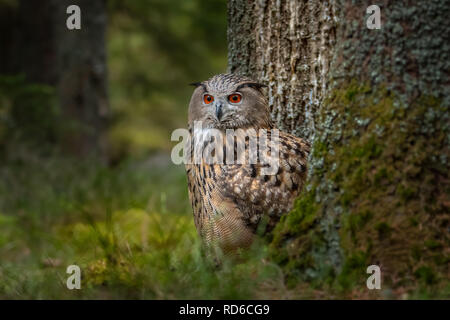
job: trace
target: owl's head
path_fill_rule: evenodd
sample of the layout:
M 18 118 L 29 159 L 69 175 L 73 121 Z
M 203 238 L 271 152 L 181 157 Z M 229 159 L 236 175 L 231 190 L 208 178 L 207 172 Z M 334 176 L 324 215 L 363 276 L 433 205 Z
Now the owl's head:
M 271 125 L 269 106 L 262 90 L 263 85 L 245 77 L 233 74 L 218 74 L 206 81 L 192 84 L 197 86 L 192 96 L 189 107 L 189 126 L 192 127 L 195 121 L 201 121 L 203 128 L 229 129 L 248 128 L 269 128 Z

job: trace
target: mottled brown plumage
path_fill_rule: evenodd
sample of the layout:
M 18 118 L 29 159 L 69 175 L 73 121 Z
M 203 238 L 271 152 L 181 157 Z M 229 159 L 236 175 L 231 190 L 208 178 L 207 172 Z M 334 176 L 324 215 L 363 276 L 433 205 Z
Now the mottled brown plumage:
M 252 80 L 241 76 L 227 74 L 215 76 L 209 80 L 198 84 L 190 102 L 189 113 L 189 127 L 193 137 L 189 146 L 193 156 L 195 145 L 201 148 L 201 155 L 208 147 L 216 145 L 219 138 L 224 147 L 211 152 L 216 157 L 222 151 L 224 162 L 213 163 L 202 157 L 195 163 L 186 164 L 189 194 L 193 210 L 196 228 L 208 246 L 219 247 L 226 253 L 249 246 L 252 242 L 258 225 L 264 216 L 268 217 L 268 224 L 271 228 L 279 219 L 280 215 L 290 210 L 294 200 L 302 189 L 306 177 L 309 146 L 304 140 L 287 133 L 274 129 L 271 124 L 269 107 L 259 84 Z M 266 130 L 268 140 L 272 139 L 272 143 L 265 153 L 254 153 L 258 161 L 252 164 L 249 160 L 252 141 L 258 141 L 260 129 Z M 199 137 L 199 132 L 203 133 L 212 128 L 220 130 L 224 135 L 216 138 L 206 135 Z M 227 129 L 243 129 L 235 131 L 235 138 L 227 141 L 225 134 Z M 237 93 L 243 100 L 234 104 L 230 96 Z M 265 174 L 272 163 L 279 163 L 275 171 Z M 201 121 L 202 130 L 194 130 L 195 121 Z M 279 153 L 274 155 L 270 153 L 275 145 L 279 148 Z M 211 95 L 214 101 L 210 103 L 204 99 L 205 95 Z M 245 152 L 237 153 L 240 142 L 245 148 Z M 235 156 L 227 159 L 229 152 Z M 262 144 L 258 144 L 258 148 L 262 148 Z

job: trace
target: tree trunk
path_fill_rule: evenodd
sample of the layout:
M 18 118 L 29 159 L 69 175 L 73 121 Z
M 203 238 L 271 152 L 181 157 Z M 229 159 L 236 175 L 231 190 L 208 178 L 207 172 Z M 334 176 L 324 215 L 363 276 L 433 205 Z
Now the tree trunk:
M 61 110 L 62 117 L 61 122 L 64 127 L 63 148 L 75 155 L 83 156 L 92 155 L 101 155 L 104 150 L 102 135 L 108 110 L 106 51 L 105 37 L 106 29 L 106 1 L 102 0 L 95 1 L 85 0 L 43 0 L 39 1 L 27 0 L 21 0 L 16 10 L 17 18 L 14 24 L 10 23 L 10 33 L 14 35 L 14 41 L 10 41 L 4 48 L 13 48 L 4 52 L 10 58 L 2 61 L 0 72 L 9 73 L 24 73 L 29 82 L 48 84 L 55 87 L 58 104 Z M 69 30 L 66 25 L 66 21 L 69 16 L 66 12 L 68 5 L 78 5 L 81 9 L 81 30 Z
M 381 267 L 384 288 L 402 286 L 413 290 L 422 285 L 445 286 L 449 278 L 449 161 L 450 152 L 449 99 L 450 42 L 448 38 L 450 5 L 437 1 L 378 1 L 381 11 L 381 29 L 368 30 L 366 8 L 373 4 L 369 1 L 274 1 L 229 0 L 229 71 L 246 74 L 269 85 L 269 98 L 273 116 L 279 127 L 309 139 L 313 145 L 310 161 L 309 183 L 292 211 L 281 220 L 273 234 L 272 246 L 276 260 L 285 267 L 290 279 L 327 279 L 345 288 L 356 286 L 365 288 L 366 268 L 373 263 Z
M 336 17 L 335 6 L 332 2 L 299 0 L 287 1 L 257 1 L 229 0 L 229 29 L 228 33 L 229 47 L 229 71 L 249 75 L 268 85 L 268 91 L 273 119 L 280 128 L 303 137 L 311 139 L 315 131 L 315 115 L 327 86 L 326 76 L 328 72 L 332 50 L 335 43 L 335 31 Z

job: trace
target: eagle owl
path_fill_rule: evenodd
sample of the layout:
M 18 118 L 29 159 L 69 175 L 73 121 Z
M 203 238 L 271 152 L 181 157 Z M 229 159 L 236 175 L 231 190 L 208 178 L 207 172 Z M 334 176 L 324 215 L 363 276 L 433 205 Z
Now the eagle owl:
M 300 138 L 278 130 L 272 126 L 269 106 L 262 89 L 264 86 L 246 77 L 233 74 L 219 74 L 204 82 L 196 83 L 189 107 L 189 130 L 191 134 L 189 149 L 193 155 L 195 147 L 199 147 L 200 155 L 196 161 L 187 162 L 186 166 L 189 196 L 193 210 L 194 220 L 198 233 L 208 247 L 220 248 L 225 254 L 250 246 L 254 237 L 259 223 L 264 216 L 270 228 L 279 220 L 281 214 L 286 213 L 292 208 L 293 202 L 303 187 L 307 171 L 307 159 L 310 149 L 309 144 Z M 202 153 L 209 145 L 221 142 L 220 149 L 223 161 L 207 161 Z M 256 146 L 250 142 L 254 136 L 259 137 L 259 132 L 266 132 L 265 146 L 270 145 L 261 152 L 263 139 L 256 140 Z M 212 129 L 224 134 L 220 138 L 204 135 L 205 131 Z M 270 173 L 267 167 L 272 160 L 277 160 L 276 170 Z M 252 145 L 256 161 L 249 161 L 252 151 Z M 244 152 L 239 152 L 237 146 L 244 146 Z M 233 133 L 232 139 L 227 138 L 228 131 Z M 259 156 L 263 156 L 268 161 L 263 162 Z M 270 152 L 277 149 L 277 153 Z M 267 143 L 271 139 L 271 144 Z

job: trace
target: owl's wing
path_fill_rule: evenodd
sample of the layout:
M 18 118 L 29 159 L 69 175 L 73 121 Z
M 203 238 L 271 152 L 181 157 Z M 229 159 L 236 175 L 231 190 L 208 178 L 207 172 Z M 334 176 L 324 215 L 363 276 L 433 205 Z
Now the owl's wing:
M 197 217 L 203 210 L 201 201 L 201 197 L 199 195 L 198 188 L 198 184 L 196 180 L 196 167 L 191 164 L 186 164 L 185 168 L 186 168 L 187 179 L 188 185 L 188 192 L 189 198 L 193 212 L 194 216 L 194 220 L 197 230 L 199 229 L 199 222 Z
M 195 225 L 200 235 L 205 241 L 205 245 L 212 246 L 217 242 L 225 253 L 239 247 L 245 247 L 252 243 L 253 231 L 243 222 L 242 213 L 233 198 L 223 194 L 223 190 L 218 185 L 218 181 L 223 181 L 224 166 L 218 164 L 210 165 L 204 163 L 200 164 L 186 165 L 189 195 L 193 211 Z
M 222 166 L 223 178 L 219 189 L 223 198 L 232 201 L 236 209 L 240 211 L 246 225 L 255 229 L 263 216 L 269 216 L 269 227 L 277 222 L 281 214 L 286 213 L 292 209 L 293 202 L 300 192 L 306 179 L 307 169 L 307 158 L 310 151 L 310 145 L 302 139 L 290 134 L 278 131 L 278 136 L 272 134 L 272 141 L 279 147 L 279 154 L 274 156 L 268 153 L 268 157 L 271 163 L 279 163 L 278 168 L 270 174 L 267 174 L 267 165 L 261 163 L 253 164 L 246 162 L 243 164 L 234 164 Z
M 209 164 L 203 163 L 186 165 L 190 200 L 194 211 L 194 220 L 198 231 L 208 246 L 218 242 L 220 247 L 226 252 L 251 244 L 253 236 L 260 221 L 263 216 L 269 216 L 269 228 L 273 226 L 281 214 L 289 211 L 295 198 L 302 188 L 306 177 L 306 161 L 309 151 L 309 145 L 301 139 L 289 134 L 279 132 L 279 136 L 271 134 L 271 139 L 279 149 L 279 153 L 272 155 L 269 148 L 266 161 L 260 161 L 255 164 L 251 162 L 235 159 L 234 163 L 218 164 Z M 245 141 L 245 153 L 240 155 L 249 159 L 249 141 L 244 136 L 236 137 L 238 141 Z M 278 167 L 272 172 L 268 172 L 267 163 L 277 163 Z M 258 149 L 262 147 L 258 143 Z

